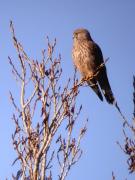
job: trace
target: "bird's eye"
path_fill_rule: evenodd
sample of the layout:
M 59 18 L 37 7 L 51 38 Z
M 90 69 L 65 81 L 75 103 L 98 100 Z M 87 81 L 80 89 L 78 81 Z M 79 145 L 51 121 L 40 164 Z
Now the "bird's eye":
M 73 39 L 77 38 L 76 37 L 76 34 L 73 34 Z
M 75 32 L 73 35 L 73 39 L 77 39 L 77 34 Z

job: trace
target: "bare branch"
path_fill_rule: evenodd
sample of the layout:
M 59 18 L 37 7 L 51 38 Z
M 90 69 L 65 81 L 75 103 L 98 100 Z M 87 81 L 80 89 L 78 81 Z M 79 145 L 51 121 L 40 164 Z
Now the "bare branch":
M 58 158 L 60 158 L 57 163 L 60 164 L 60 170 L 59 177 L 65 179 L 73 164 L 77 163 L 82 154 L 82 149 L 81 151 L 80 145 L 82 138 L 86 131 L 86 125 L 85 128 L 80 128 L 80 132 L 79 135 L 73 138 L 72 136 L 75 126 L 76 121 L 78 121 L 82 107 L 81 105 L 78 111 L 76 105 L 76 100 L 79 93 L 79 89 L 78 88 L 82 85 L 82 81 L 78 83 L 76 76 L 76 71 L 73 76 L 74 77 L 69 78 L 68 82 L 64 84 L 60 85 L 60 81 L 62 76 L 61 57 L 54 58 L 54 51 L 56 44 L 56 40 L 52 43 L 50 43 L 49 38 L 47 38 L 48 42 L 47 53 L 45 58 L 45 50 L 42 51 L 42 57 L 41 61 L 34 60 L 28 57 L 28 56 L 20 42 L 17 40 L 12 21 L 10 25 L 14 46 L 17 52 L 18 61 L 20 64 L 20 70 L 16 68 L 15 64 L 9 56 L 9 62 L 11 66 L 12 71 L 14 72 L 14 76 L 20 80 L 20 101 L 18 101 L 16 105 L 14 98 L 10 92 L 10 98 L 13 105 L 15 109 L 17 115 L 13 115 L 13 118 L 15 126 L 15 130 L 12 136 L 13 145 L 15 150 L 17 154 L 17 158 L 14 160 L 13 165 L 19 160 L 21 166 L 14 178 L 18 177 L 24 179 L 31 179 L 35 180 L 40 179 L 52 180 L 53 174 L 53 166 L 56 162 L 55 151 Z M 55 143 L 55 150 L 51 148 L 54 146 L 54 139 L 61 136 L 61 143 Z M 67 127 L 63 130 L 63 134 L 58 130 L 64 126 Z M 59 151 L 60 147 L 63 149 Z M 49 159 L 49 154 L 51 155 Z

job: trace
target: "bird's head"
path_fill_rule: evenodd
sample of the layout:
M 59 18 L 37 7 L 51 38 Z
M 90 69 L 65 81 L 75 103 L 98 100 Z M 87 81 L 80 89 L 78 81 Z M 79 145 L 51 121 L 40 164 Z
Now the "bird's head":
M 79 28 L 81 29 L 76 29 L 73 34 L 73 38 L 76 42 L 76 40 L 82 41 L 87 40 L 92 40 L 92 39 L 88 30 L 87 29 Z

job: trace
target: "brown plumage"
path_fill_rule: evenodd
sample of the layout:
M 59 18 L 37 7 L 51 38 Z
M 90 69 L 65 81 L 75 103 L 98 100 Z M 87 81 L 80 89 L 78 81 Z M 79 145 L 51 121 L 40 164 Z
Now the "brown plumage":
M 88 30 L 84 29 L 78 29 L 74 31 L 73 36 L 73 44 L 72 57 L 75 65 L 80 72 L 83 78 L 87 78 L 92 76 L 96 71 L 99 66 L 103 63 L 104 63 L 103 56 L 100 48 L 92 39 Z M 108 79 L 107 75 L 106 68 L 104 65 L 103 68 L 100 69 L 99 72 L 96 77 L 93 77 L 93 79 L 87 81 L 88 84 L 94 91 L 103 102 L 103 100 L 102 92 L 107 101 L 109 104 L 113 104 L 115 99 L 114 98 Z M 100 89 L 101 87 L 101 91 Z

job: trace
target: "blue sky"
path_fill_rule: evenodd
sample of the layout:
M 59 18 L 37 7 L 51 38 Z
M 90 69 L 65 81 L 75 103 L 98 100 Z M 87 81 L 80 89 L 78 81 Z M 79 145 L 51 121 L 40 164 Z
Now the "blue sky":
M 104 58 L 110 58 L 107 64 L 108 75 L 112 89 L 119 103 L 122 110 L 128 119 L 131 119 L 133 110 L 132 97 L 132 78 L 135 71 L 135 14 L 135 0 L 112 0 L 70 0 L 66 1 L 62 0 L 25 0 L 21 1 L 15 0 L 10 1 L 6 0 L 0 0 L 0 80 L 1 84 L 0 95 L 0 125 L 1 129 L 0 134 L 0 141 L 1 145 L 0 152 L 1 157 L 0 166 L 0 179 L 11 178 L 11 173 L 13 169 L 11 165 L 15 157 L 15 152 L 12 150 L 11 135 L 14 129 L 13 123 L 11 119 L 13 109 L 10 104 L 9 99 L 9 90 L 15 93 L 18 88 L 15 83 L 10 71 L 10 67 L 8 63 L 8 56 L 15 58 L 16 56 L 13 46 L 9 26 L 9 20 L 13 21 L 17 36 L 24 46 L 25 49 L 29 55 L 35 59 L 41 59 L 41 51 L 46 45 L 46 36 L 48 35 L 52 41 L 56 36 L 57 40 L 57 46 L 56 55 L 61 53 L 62 59 L 62 64 L 64 72 L 63 82 L 73 71 L 73 66 L 71 57 L 72 41 L 72 34 L 74 30 L 79 27 L 84 27 L 89 29 L 93 38 L 100 46 L 103 52 Z M 126 160 L 125 156 L 116 144 L 117 139 L 122 143 L 123 139 L 121 117 L 113 106 L 108 105 L 105 101 L 101 102 L 92 91 L 89 87 L 85 87 L 80 90 L 79 101 L 83 106 L 84 117 L 89 117 L 88 131 L 83 141 L 82 146 L 84 153 L 80 161 L 71 171 L 67 179 L 71 180 L 75 179 L 80 180 L 86 179 L 103 180 L 111 179 L 111 172 L 114 171 L 118 179 L 123 179 L 134 180 L 133 176 L 128 174 Z

